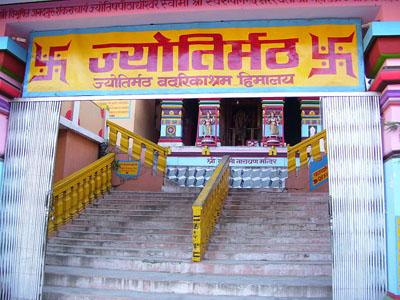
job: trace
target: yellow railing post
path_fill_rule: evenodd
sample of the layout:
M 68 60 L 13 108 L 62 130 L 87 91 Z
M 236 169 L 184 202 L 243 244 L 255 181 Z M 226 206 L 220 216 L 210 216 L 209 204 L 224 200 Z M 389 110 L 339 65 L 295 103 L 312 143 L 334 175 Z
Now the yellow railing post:
M 324 148 L 327 149 L 326 136 L 326 130 L 324 130 L 311 137 L 304 140 L 292 147 L 288 147 L 287 157 L 288 161 L 288 172 L 292 171 L 296 169 L 296 154 L 299 154 L 300 162 L 300 166 L 302 166 L 308 162 L 308 154 L 315 160 L 320 160 L 322 156 L 320 148 L 320 141 L 324 139 Z M 309 148 L 311 148 L 310 154 L 308 152 Z
M 228 193 L 229 187 L 229 178 L 230 174 L 229 161 L 229 156 L 224 156 L 212 175 L 196 199 L 192 206 L 193 216 L 193 230 L 192 234 L 193 252 L 192 259 L 195 263 L 201 261 L 207 249 L 209 239 L 214 230 L 216 224 L 217 224 L 223 205 Z
M 69 221 L 78 214 L 97 197 L 111 189 L 111 166 L 115 157 L 115 153 L 110 153 L 84 168 L 55 183 L 53 187 L 53 198 L 51 211 L 49 220 L 48 231 L 50 233 L 57 230 L 61 226 Z
M 168 153 L 168 148 L 162 147 L 145 138 L 126 129 L 112 122 L 107 121 L 107 125 L 109 134 L 109 141 L 110 145 L 114 146 L 118 146 L 121 151 L 128 154 L 129 148 L 129 142 L 130 138 L 133 142 L 132 149 L 132 156 L 135 160 L 141 158 L 142 149 L 143 145 L 146 149 L 145 154 L 145 159 L 144 163 L 149 166 L 153 168 L 155 153 L 158 152 L 157 169 L 165 174 L 166 168 L 166 157 Z M 120 145 L 117 145 L 117 140 L 118 132 L 121 136 L 120 141 Z

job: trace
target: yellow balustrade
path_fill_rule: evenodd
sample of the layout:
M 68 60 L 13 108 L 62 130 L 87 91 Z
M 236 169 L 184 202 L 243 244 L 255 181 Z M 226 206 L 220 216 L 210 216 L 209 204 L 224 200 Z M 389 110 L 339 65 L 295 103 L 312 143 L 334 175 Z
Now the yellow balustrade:
M 292 171 L 296 169 L 296 156 L 298 155 L 300 159 L 300 166 L 302 166 L 308 162 L 308 156 L 310 155 L 315 160 L 320 160 L 322 156 L 320 147 L 321 147 L 320 141 L 323 140 L 324 142 L 324 148 L 327 152 L 326 134 L 326 130 L 324 130 L 311 137 L 304 140 L 292 147 L 288 146 L 287 159 L 288 157 L 288 172 Z
M 229 187 L 229 178 L 230 174 L 229 161 L 229 156 L 224 156 L 212 175 L 202 190 L 193 204 L 192 208 L 193 212 L 193 233 L 192 237 L 193 249 L 193 254 L 192 259 L 195 263 L 201 261 L 207 249 L 209 239 L 214 230 L 214 228 L 218 221 L 219 216 L 228 193 Z
M 94 162 L 88 166 L 78 171 L 55 183 L 53 187 L 53 197 L 48 226 L 48 232 L 50 233 L 55 231 L 62 225 L 67 223 L 78 214 L 93 201 L 93 200 L 111 189 L 112 165 L 115 157 L 115 153 L 110 153 Z
M 110 145 L 119 147 L 122 152 L 127 153 L 130 151 L 130 140 L 132 140 L 132 158 L 141 160 L 142 148 L 145 148 L 145 152 L 144 159 L 145 164 L 152 167 L 155 161 L 155 154 L 158 153 L 157 164 L 157 169 L 160 171 L 165 173 L 166 167 L 166 157 L 170 151 L 169 149 L 158 145 L 145 138 L 126 129 L 112 122 L 107 121 L 107 125 L 109 134 L 109 141 Z M 117 145 L 118 133 L 120 134 L 120 143 L 121 144 Z

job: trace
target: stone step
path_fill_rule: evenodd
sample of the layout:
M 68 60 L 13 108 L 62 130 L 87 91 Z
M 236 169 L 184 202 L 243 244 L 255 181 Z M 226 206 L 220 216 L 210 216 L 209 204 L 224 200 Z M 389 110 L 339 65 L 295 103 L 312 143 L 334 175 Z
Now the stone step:
M 193 224 L 191 219 L 182 219 L 170 217 L 166 218 L 152 218 L 145 216 L 138 217 L 133 219 L 126 216 L 109 216 L 109 217 L 89 215 L 82 215 L 72 221 L 72 224 L 119 224 L 119 226 L 125 226 L 128 224 L 137 224 L 138 228 L 154 226 L 161 227 L 163 226 L 167 228 L 192 228 Z M 243 229 L 243 227 L 256 228 L 267 228 L 283 226 L 299 226 L 307 228 L 313 228 L 322 227 L 329 228 L 329 219 L 301 219 L 295 218 L 288 220 L 281 218 L 263 218 L 259 219 L 245 218 L 229 218 L 225 217 L 220 219 L 217 225 L 217 228 L 236 228 Z
M 224 211 L 229 210 L 236 211 L 257 210 L 264 211 L 262 210 L 285 211 L 309 211 L 322 212 L 327 211 L 328 207 L 326 204 L 313 204 L 301 205 L 290 203 L 276 203 L 256 205 L 248 204 L 232 204 L 226 203 L 223 208 Z M 95 203 L 89 207 L 91 208 L 102 209 L 114 209 L 145 210 L 172 210 L 185 212 L 188 211 L 192 212 L 192 205 L 183 203 L 165 204 L 158 204 L 122 203 L 119 202 L 111 203 L 104 201 L 102 202 Z
M 329 222 L 325 220 L 324 222 L 318 223 L 320 222 L 310 223 L 300 223 L 292 222 L 294 223 L 284 222 L 279 221 L 281 220 L 276 220 L 276 222 L 266 223 L 262 224 L 258 223 L 251 223 L 239 222 L 231 223 L 225 222 L 222 218 L 216 226 L 216 230 L 221 229 L 227 230 L 244 231 L 262 231 L 264 232 L 272 230 L 276 231 L 289 230 L 312 230 L 310 231 L 319 230 L 330 230 Z
M 297 192 L 293 193 L 287 192 L 272 191 L 269 189 L 264 190 L 260 189 L 230 189 L 228 195 L 228 196 L 259 197 L 263 196 L 268 197 L 297 197 L 324 198 L 328 198 L 328 193 L 312 192 L 314 193 L 306 192 Z M 176 197 L 195 196 L 199 194 L 199 192 L 187 192 L 189 191 L 181 192 L 161 192 L 139 191 L 124 191 L 112 190 L 111 192 L 106 194 L 106 196 L 113 196 L 136 197 L 141 197 L 139 196 L 148 197 L 156 196 L 171 197 Z
M 169 210 L 165 210 L 161 208 L 152 210 L 150 209 L 134 209 L 122 208 L 124 209 L 118 208 L 108 208 L 88 207 L 84 212 L 85 215 L 95 214 L 112 215 L 119 215 L 123 216 L 127 215 L 140 216 L 156 216 L 160 215 L 171 216 L 192 216 L 192 207 L 187 207 L 186 211 L 170 209 Z
M 107 218 L 102 219 L 87 217 L 82 215 L 72 221 L 71 224 L 78 225 L 90 225 L 107 226 L 111 228 L 113 227 L 140 228 L 169 228 L 190 229 L 193 227 L 193 223 L 188 220 L 184 220 L 180 222 L 164 221 L 157 221 L 157 220 L 142 222 L 133 222 L 127 219 L 121 221 L 115 220 L 110 220 Z
M 279 238 L 305 238 L 303 239 L 311 238 L 322 239 L 320 238 L 326 239 L 330 239 L 331 234 L 329 230 L 309 231 L 304 230 L 296 231 L 297 230 L 289 231 L 278 231 L 280 230 L 266 232 L 256 231 L 252 231 L 248 230 L 243 232 L 237 231 L 215 230 L 212 236 L 220 240 L 225 238 L 228 239 L 234 238 L 238 238 L 238 240 L 243 241 L 243 238 L 250 239 L 257 239 L 274 238 L 272 237 Z
M 315 203 L 328 204 L 328 198 L 312 197 L 305 196 L 303 197 L 257 197 L 235 196 L 228 196 L 225 202 L 237 202 L 253 204 L 254 203 L 260 204 L 279 203 L 290 203 L 303 204 L 305 205 Z M 134 203 L 150 203 L 154 202 L 161 203 L 188 203 L 196 201 L 197 196 L 193 197 L 170 197 L 158 196 L 138 197 L 134 196 L 130 197 L 112 196 L 107 196 L 103 198 L 99 198 L 96 202 L 100 201 L 109 202 Z
M 247 195 L 245 196 L 251 195 L 249 196 L 265 195 L 278 196 L 276 197 L 283 196 L 287 196 L 291 197 L 295 196 L 301 196 L 320 197 L 327 197 L 329 193 L 319 192 L 292 192 L 284 191 L 278 192 L 272 191 L 269 189 L 261 190 L 263 189 L 254 189 L 256 190 L 248 189 L 230 189 L 228 193 L 228 195 Z
M 153 249 L 176 249 L 174 248 L 183 249 L 187 249 L 188 251 L 192 251 L 192 244 L 187 242 L 180 242 L 158 241 L 151 240 L 149 241 L 138 241 L 114 240 L 100 239 L 92 240 L 76 238 L 72 238 L 58 237 L 57 236 L 49 240 L 48 244 L 53 244 L 74 245 L 83 246 L 106 247 L 114 247 L 137 248 L 144 249 L 148 248 Z
M 70 245 L 56 244 L 52 243 L 47 245 L 47 251 L 52 253 L 79 254 L 105 256 L 109 256 L 122 257 L 126 256 L 146 259 L 157 258 L 170 258 L 191 259 L 192 251 L 188 248 L 184 250 L 180 248 L 162 249 L 142 249 L 115 247 L 102 247 L 75 245 Z M 224 260 L 263 261 L 276 261 L 295 260 L 299 261 L 304 260 L 310 261 L 314 260 L 321 261 L 325 260 L 330 261 L 331 257 L 330 251 L 324 252 L 311 252 L 313 251 L 301 252 L 297 251 L 293 252 L 288 251 L 250 252 L 236 252 L 214 251 L 207 251 L 205 257 L 206 259 L 215 260 Z
M 185 191 L 184 193 L 180 192 L 167 192 L 137 191 L 123 191 L 113 190 L 105 195 L 109 196 L 113 196 L 116 195 L 130 197 L 134 196 L 135 197 L 141 197 L 139 196 L 148 197 L 156 196 L 171 197 L 184 197 L 195 196 L 200 192 L 189 192 Z
M 299 218 L 301 217 L 293 218 L 285 218 L 284 216 L 280 217 L 272 217 L 268 218 L 256 217 L 253 218 L 237 216 L 239 217 L 228 217 L 224 216 L 226 217 L 220 218 L 219 223 L 221 224 L 234 223 L 238 224 L 242 223 L 251 225 L 262 224 L 316 224 L 320 224 L 329 225 L 329 221 L 328 217 L 309 217 Z
M 91 245 L 90 246 L 80 245 L 67 245 L 51 243 L 47 247 L 47 251 L 51 253 L 79 254 L 90 255 L 104 256 L 125 257 L 132 257 L 146 259 L 156 258 L 158 259 L 167 258 L 171 259 L 175 258 L 184 259 L 190 260 L 192 256 L 192 251 L 191 247 L 186 247 L 186 251 L 180 247 L 178 248 L 155 249 L 147 248 L 136 248 L 128 247 L 130 248 L 114 247 L 99 247 Z
M 258 205 L 256 206 L 265 205 L 296 205 L 301 206 L 324 205 L 328 206 L 328 201 L 324 199 L 316 199 L 314 200 L 306 198 L 304 199 L 292 199 L 288 198 L 274 199 L 265 199 L 259 198 L 255 199 L 243 198 L 228 198 L 223 202 L 227 204 L 244 205 Z
M 192 203 L 196 200 L 196 197 L 192 198 L 165 198 L 161 196 L 162 197 L 157 197 L 135 198 L 120 198 L 110 197 L 102 199 L 100 199 L 94 203 L 112 203 L 133 204 L 160 204 L 160 205 L 164 204 L 169 205 L 174 203 L 181 204 L 188 204 L 188 205 Z
M 103 240 L 105 239 L 92 240 L 73 238 L 54 237 L 48 241 L 48 245 L 53 245 L 55 244 L 60 245 L 90 247 L 117 247 L 139 249 L 159 249 L 165 251 L 169 249 L 181 249 L 184 251 L 192 252 L 192 244 L 185 242 L 152 241 L 139 241 Z M 309 251 L 320 252 L 325 252 L 330 251 L 331 247 L 329 241 L 324 241 L 318 244 L 286 244 L 288 243 L 283 244 L 277 243 L 269 245 L 263 244 L 236 244 L 234 248 L 236 252 L 257 252 L 280 251 L 284 252 L 288 251 L 311 252 Z M 232 245 L 229 243 L 220 243 L 218 244 L 209 244 L 208 251 L 223 251 L 232 252 Z
M 78 268 L 58 267 L 46 266 L 45 281 L 46 285 L 66 286 L 70 285 L 80 288 L 120 289 L 141 292 L 145 292 L 151 289 L 151 292 L 166 293 L 192 294 L 212 296 L 215 295 L 238 296 L 244 297 L 249 296 L 280 297 L 331 297 L 331 278 L 326 276 L 322 277 L 317 276 L 300 278 L 296 277 L 277 277 L 255 276 L 223 276 L 213 275 L 168 273 L 168 275 L 154 272 L 122 271 L 118 271 L 106 269 Z
M 90 206 L 91 208 L 104 209 L 119 209 L 142 210 L 163 210 L 167 209 L 184 211 L 192 209 L 192 204 L 188 203 L 176 203 L 172 204 L 166 203 L 160 204 L 142 203 L 128 202 L 124 203 L 118 202 L 110 203 L 110 201 L 101 201 Z
M 188 222 L 192 219 L 192 215 L 176 216 L 169 215 L 165 216 L 159 215 L 161 216 L 155 215 L 140 215 L 142 214 L 134 215 L 110 215 L 98 213 L 95 213 L 83 212 L 81 216 L 85 218 L 104 219 L 116 221 L 129 221 L 134 222 L 147 221 L 151 221 L 158 220 L 162 222 L 165 221 L 169 221 L 174 222 L 172 221 L 180 220 L 184 222 Z
M 114 221 L 106 219 L 97 219 L 91 218 L 87 219 L 83 215 L 72 221 L 70 224 L 84 226 L 102 226 L 112 228 L 119 227 L 141 229 L 166 229 L 170 228 L 179 229 L 192 229 L 194 223 L 190 222 L 173 222 L 151 221 L 146 221 L 146 223 L 141 223 L 126 221 Z M 263 232 L 271 230 L 330 230 L 328 221 L 321 223 L 299 223 L 289 224 L 285 222 L 265 224 L 250 224 L 242 222 L 238 223 L 228 223 L 220 221 L 217 225 L 215 229 L 231 230 L 243 232 L 248 230 L 251 231 L 263 231 Z M 62 229 L 66 227 L 62 227 Z
M 204 260 L 198 263 L 194 263 L 189 260 L 157 259 L 138 259 L 127 257 L 118 257 L 59 253 L 47 252 L 46 261 L 46 265 L 96 268 L 101 268 L 117 270 L 134 270 L 142 272 L 194 273 L 199 274 L 245 275 L 280 276 L 331 276 L 331 261 L 286 261 L 282 262 L 276 261 L 252 261 L 226 260 Z
M 288 237 L 270 236 L 272 237 L 265 236 L 257 237 L 235 236 L 226 236 L 212 235 L 209 243 L 228 243 L 234 247 L 238 244 L 249 244 L 247 245 L 256 244 L 271 244 L 275 243 L 284 244 L 295 244 L 299 243 L 304 244 L 310 243 L 310 244 L 323 242 L 329 239 L 329 235 L 328 237 Z
M 70 224 L 63 227 L 62 231 L 67 232 L 74 231 L 106 233 L 110 232 L 115 233 L 123 233 L 128 235 L 133 234 L 133 235 L 138 234 L 143 235 L 152 234 L 156 235 L 160 234 L 185 235 L 192 235 L 192 229 L 190 228 L 185 229 L 173 228 L 136 228 L 134 223 L 132 223 L 130 228 L 126 226 L 122 227 L 98 226 L 93 225 L 89 226 Z M 328 228 L 312 230 L 282 230 L 278 229 L 266 231 L 264 230 L 252 230 L 248 229 L 244 231 L 240 230 L 234 230 L 218 229 L 214 231 L 213 236 L 224 236 L 228 237 L 235 236 L 243 236 L 257 238 L 261 236 L 266 237 L 276 236 L 277 237 L 321 237 L 330 238 L 330 232 Z
M 215 295 L 211 296 L 188 294 L 164 293 L 138 292 L 133 291 L 117 290 L 108 289 L 78 288 L 51 286 L 44 286 L 43 291 L 43 299 L 46 300 L 215 300 L 243 300 L 243 296 L 219 296 Z M 297 297 L 285 298 L 250 296 L 246 296 L 245 300 L 307 300 L 311 298 L 299 298 Z M 313 298 L 313 300 L 329 300 L 332 298 Z
M 86 215 L 94 214 L 113 215 L 124 216 L 128 215 L 141 216 L 153 216 L 157 215 L 168 216 L 192 216 L 192 208 L 188 207 L 184 209 L 177 210 L 172 207 L 168 209 L 163 209 L 161 206 L 157 209 L 133 209 L 116 207 L 110 208 L 88 207 L 83 214 Z M 272 210 L 272 209 L 263 210 L 259 209 L 249 210 L 230 210 L 223 209 L 221 215 L 229 217 L 250 217 L 264 217 L 268 218 L 273 217 L 283 217 L 287 218 L 298 217 L 316 217 L 321 214 L 316 211 L 299 210 L 295 211 L 291 210 L 287 211 L 280 211 L 276 209 Z
M 236 252 L 243 251 L 253 251 L 257 252 L 274 251 L 289 251 L 287 250 L 294 251 L 330 251 L 331 247 L 329 240 L 325 240 L 317 244 L 299 244 L 301 243 L 295 244 L 286 243 L 264 244 L 259 243 L 249 244 L 245 244 L 241 243 L 237 244 L 225 243 L 210 243 L 208 247 L 208 251 L 232 251 L 233 248 Z
M 192 236 L 187 234 L 183 235 L 149 234 L 145 235 L 140 233 L 132 234 L 127 235 L 126 233 L 108 232 L 93 232 L 73 231 L 62 230 L 57 233 L 57 237 L 75 238 L 91 240 L 102 239 L 110 240 L 137 241 L 152 241 L 157 240 L 157 241 L 180 242 L 184 242 L 191 243 Z
M 280 192 L 261 192 L 263 191 L 254 192 L 247 189 L 231 189 L 228 194 L 228 197 L 233 197 L 272 198 L 302 198 L 306 197 L 311 198 L 327 198 L 329 197 L 327 193 L 308 193 L 300 192 L 296 193 Z M 112 191 L 104 195 L 103 197 L 119 197 L 130 198 L 159 197 L 170 198 L 197 197 L 201 192 L 153 192 L 128 191 Z
M 275 214 L 272 212 L 267 212 L 262 216 L 257 216 L 250 218 L 247 216 L 240 215 L 236 216 L 231 215 L 227 215 L 223 211 L 223 216 L 220 220 L 221 223 L 234 222 L 258 223 L 261 224 L 278 222 L 291 224 L 296 223 L 316 223 L 329 222 L 328 216 L 319 216 L 306 214 L 298 216 L 289 216 L 285 213 Z M 140 212 L 136 214 L 133 212 L 120 213 L 111 214 L 104 212 L 92 210 L 87 210 L 80 215 L 85 218 L 105 219 L 116 221 L 131 221 L 131 222 L 156 220 L 163 221 L 175 221 L 179 220 L 189 222 L 192 218 L 192 214 L 182 215 L 178 213 L 161 213 L 158 215 L 151 214 L 145 215 Z
M 216 243 L 230 243 L 232 246 L 238 244 L 264 244 L 279 243 L 283 244 L 312 243 L 320 243 L 330 238 L 330 232 L 322 232 L 322 235 L 312 234 L 308 236 L 298 236 L 296 235 L 284 236 L 289 234 L 284 232 L 282 233 L 276 233 L 261 235 L 244 235 L 230 234 L 226 235 L 218 234 L 212 235 L 210 241 Z M 140 232 L 132 232 L 128 235 L 126 231 L 122 233 L 116 232 L 78 231 L 69 230 L 65 229 L 57 233 L 57 237 L 72 238 L 95 240 L 99 239 L 131 241 L 157 241 L 180 242 L 186 242 L 190 244 L 193 236 L 190 234 L 159 234 L 155 233 L 151 234 L 143 234 Z
M 276 217 L 285 218 L 300 217 L 298 218 L 307 217 L 317 217 L 321 216 L 321 211 L 290 211 L 268 210 L 260 210 L 256 209 L 254 210 L 222 210 L 221 216 L 234 217 Z
M 148 194 L 150 195 L 142 194 L 112 194 L 106 195 L 102 198 L 108 200 L 106 199 L 121 200 L 132 201 L 139 200 L 143 201 L 148 200 L 154 200 L 156 199 L 168 201 L 172 200 L 179 201 L 190 201 L 191 199 L 195 199 L 199 196 L 196 194 L 171 194 L 167 193 L 163 194 L 162 193 L 160 194 Z
M 72 223 L 63 227 L 61 231 L 72 231 L 95 232 L 108 232 L 117 233 L 134 234 L 138 233 L 142 235 L 153 234 L 164 234 L 169 235 L 167 234 L 180 235 L 192 235 L 192 229 L 190 228 L 182 229 L 184 228 L 178 228 L 170 227 L 172 228 L 164 227 L 160 226 L 159 228 L 145 228 L 141 227 L 139 228 L 135 226 L 138 224 L 133 223 L 127 224 L 131 226 L 118 226 L 120 227 L 114 226 L 115 227 L 110 226 L 98 225 L 95 223 L 89 226 L 85 225 L 79 225 Z
M 315 252 L 311 251 L 306 251 L 302 252 L 298 251 L 290 252 L 290 247 L 284 251 L 269 251 L 255 252 L 245 251 L 247 252 L 239 251 L 232 252 L 222 251 L 208 250 L 205 255 L 205 259 L 216 260 L 231 260 L 254 261 L 308 261 L 326 261 L 330 262 L 332 259 L 330 248 L 326 248 L 326 252 L 319 251 Z

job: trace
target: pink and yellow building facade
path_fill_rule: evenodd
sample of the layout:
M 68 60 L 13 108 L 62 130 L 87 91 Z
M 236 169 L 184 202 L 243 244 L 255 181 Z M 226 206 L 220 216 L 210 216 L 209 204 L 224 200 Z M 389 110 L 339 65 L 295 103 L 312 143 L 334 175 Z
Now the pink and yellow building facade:
M 0 152 L 4 140 L 9 100 L 18 96 L 23 87 L 25 97 L 91 96 L 104 100 L 115 95 L 128 97 L 115 109 L 114 119 L 124 126 L 170 148 L 167 177 L 182 186 L 202 187 L 209 171 L 226 153 L 231 155 L 231 187 L 284 188 L 287 175 L 287 147 L 322 131 L 321 110 L 319 93 L 375 91 L 381 95 L 382 124 L 400 121 L 400 1 L 290 0 L 275 1 L 263 0 L 103 0 L 70 1 L 0 5 L 0 8 L 0 120 Z M 400 129 L 394 131 L 382 130 L 387 215 L 388 299 L 400 299 Z M 95 143 L 102 143 L 105 133 L 104 112 L 94 104 L 82 103 L 63 105 L 61 117 L 63 125 L 85 134 Z M 70 144 L 64 142 L 63 153 L 58 154 L 59 160 L 66 162 L 68 149 L 79 138 L 70 136 Z M 85 109 L 91 114 L 101 116 L 94 120 L 79 116 Z M 3 40 L 13 44 L 1 48 Z M 26 67 L 26 75 L 18 69 Z M 88 149 L 87 160 L 94 159 L 90 155 Z M 127 102 L 128 98 L 137 102 Z
M 25 71 L 26 55 L 26 49 L 19 45 L 9 37 L 3 36 L 0 39 L 0 178 L 2 177 L 3 161 L 5 150 L 5 144 L 7 136 L 8 119 L 10 108 L 10 101 L 14 98 L 20 96 L 22 91 L 22 83 Z
M 400 259 L 399 255 L 400 251 L 400 188 L 398 181 L 400 174 L 400 125 L 400 102 L 400 22 L 395 21 L 391 22 L 372 22 L 364 38 L 364 48 L 366 67 L 366 73 L 367 77 L 373 79 L 370 86 L 370 90 L 381 92 L 381 97 L 380 102 L 382 123 L 384 128 L 382 134 L 384 167 L 385 177 L 385 187 L 387 218 L 387 229 L 388 281 L 388 297 L 394 299 L 400 299 L 400 278 L 399 265 Z M 395 127 L 390 127 L 395 123 Z

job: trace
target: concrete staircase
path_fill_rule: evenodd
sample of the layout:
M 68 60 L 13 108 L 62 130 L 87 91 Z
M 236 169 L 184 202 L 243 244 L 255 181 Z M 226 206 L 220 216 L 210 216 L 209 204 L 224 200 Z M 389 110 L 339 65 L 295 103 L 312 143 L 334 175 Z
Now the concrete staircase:
M 231 190 L 215 233 L 212 237 L 205 259 L 199 263 L 191 263 L 191 205 L 197 194 L 124 192 L 114 191 L 88 208 L 76 219 L 48 240 L 45 275 L 44 299 L 155 299 L 159 300 L 192 299 L 278 299 L 282 300 L 309 299 L 331 299 L 331 257 L 327 194 L 295 194 L 267 192 L 258 190 Z

